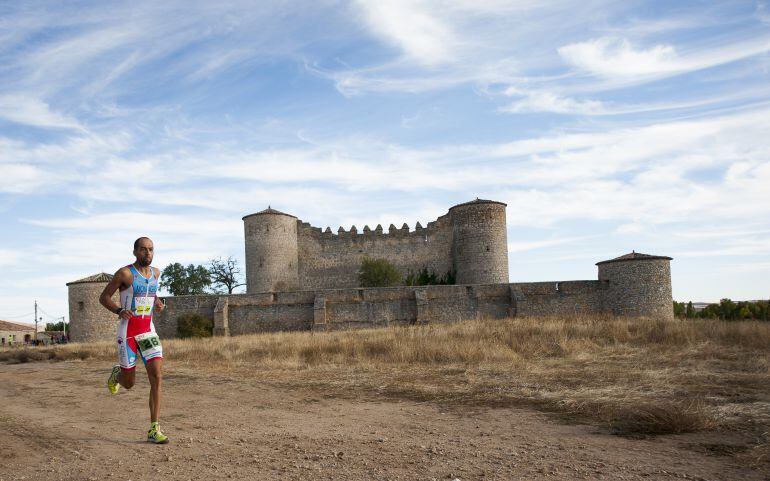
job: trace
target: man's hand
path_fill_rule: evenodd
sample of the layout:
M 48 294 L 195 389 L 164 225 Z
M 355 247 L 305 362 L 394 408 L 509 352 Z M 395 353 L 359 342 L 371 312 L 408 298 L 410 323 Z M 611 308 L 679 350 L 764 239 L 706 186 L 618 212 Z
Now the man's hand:
M 155 306 L 154 308 L 156 312 L 161 313 L 165 308 L 165 304 L 160 298 L 156 297 L 155 300 Z
M 125 320 L 129 320 L 132 316 L 132 311 L 128 309 L 123 309 L 119 315 L 119 318 Z

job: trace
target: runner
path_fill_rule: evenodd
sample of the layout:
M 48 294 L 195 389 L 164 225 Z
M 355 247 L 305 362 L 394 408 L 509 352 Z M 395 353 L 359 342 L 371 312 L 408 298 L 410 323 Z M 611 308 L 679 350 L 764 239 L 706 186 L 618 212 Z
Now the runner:
M 134 263 L 118 270 L 100 296 L 100 301 L 103 306 L 119 316 L 117 339 L 119 364 L 114 366 L 107 382 L 110 393 L 116 394 L 121 386 L 129 390 L 135 384 L 135 368 L 138 354 L 143 360 L 150 384 L 149 402 L 151 426 L 147 436 L 147 441 L 159 444 L 167 443 L 169 439 L 160 431 L 159 420 L 161 399 L 162 363 L 162 347 L 153 322 L 153 311 L 161 312 L 164 306 L 157 297 L 159 269 L 150 266 L 153 259 L 154 249 L 152 240 L 146 237 L 141 237 L 134 242 L 133 254 L 137 258 Z M 111 297 L 120 289 L 120 305 L 115 304 Z

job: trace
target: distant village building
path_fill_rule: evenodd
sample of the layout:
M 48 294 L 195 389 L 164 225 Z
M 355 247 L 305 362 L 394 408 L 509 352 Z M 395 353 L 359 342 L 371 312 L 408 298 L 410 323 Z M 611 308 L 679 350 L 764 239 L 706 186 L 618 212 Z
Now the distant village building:
M 0 320 L 0 346 L 7 346 L 27 344 L 31 342 L 35 339 L 35 327 L 30 325 L 14 323 Z
M 713 303 L 699 302 L 693 302 L 692 304 L 695 312 L 698 312 L 702 311 L 707 307 Z
M 68 341 L 68 334 L 63 331 L 42 331 L 37 333 L 37 341 L 42 344 L 46 345 L 50 344 L 63 343 Z

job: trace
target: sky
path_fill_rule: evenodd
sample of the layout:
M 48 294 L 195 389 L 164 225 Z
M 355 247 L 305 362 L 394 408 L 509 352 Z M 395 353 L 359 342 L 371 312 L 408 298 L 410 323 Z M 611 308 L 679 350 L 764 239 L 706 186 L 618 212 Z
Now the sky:
M 426 224 L 456 204 L 479 198 L 506 202 L 510 282 L 597 279 L 595 263 L 633 251 L 672 257 L 673 298 L 686 302 L 770 298 L 770 1 L 405 0 L 45 2 L 0 0 L 0 319 L 30 323 L 35 299 L 45 322 L 68 314 L 66 282 L 131 263 L 132 240 L 145 234 L 155 241 L 158 268 L 173 262 L 202 264 L 215 257 L 234 256 L 243 265 L 243 216 L 270 206 L 324 228 Z

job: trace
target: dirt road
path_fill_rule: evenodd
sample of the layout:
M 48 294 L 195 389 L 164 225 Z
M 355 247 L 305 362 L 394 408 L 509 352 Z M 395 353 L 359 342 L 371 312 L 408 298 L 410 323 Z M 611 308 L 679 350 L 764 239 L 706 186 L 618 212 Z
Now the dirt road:
M 253 380 L 237 381 L 228 377 L 172 368 L 167 370 L 162 425 L 173 442 L 159 447 L 143 441 L 148 427 L 148 384 L 140 366 L 135 388 L 111 397 L 104 385 L 110 366 L 103 363 L 73 361 L 69 362 L 0 365 L 0 480 L 71 480 L 306 479 L 362 480 L 587 479 L 702 479 L 709 480 L 768 479 L 767 475 L 709 447 L 729 445 L 730 439 L 711 434 L 668 436 L 637 440 L 602 434 L 594 427 L 559 424 L 538 412 L 508 408 L 475 410 L 408 401 L 377 401 L 368 396 L 338 399 L 313 390 L 287 388 Z

